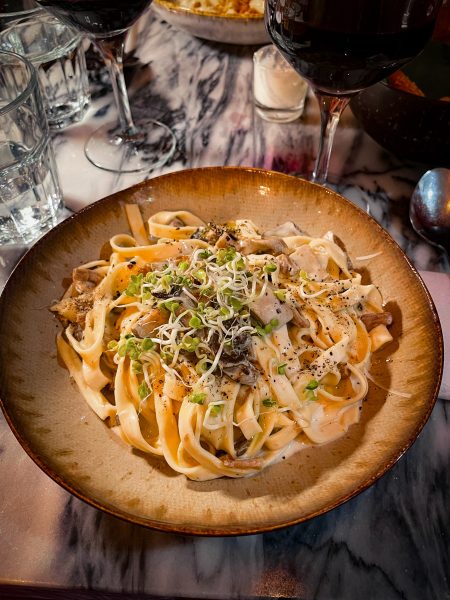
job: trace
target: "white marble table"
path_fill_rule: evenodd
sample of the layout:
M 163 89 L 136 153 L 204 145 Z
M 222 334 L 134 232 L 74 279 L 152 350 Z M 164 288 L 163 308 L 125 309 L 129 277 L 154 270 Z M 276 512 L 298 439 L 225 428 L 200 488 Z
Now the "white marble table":
M 392 470 L 367 491 L 330 513 L 309 522 L 275 533 L 238 538 L 211 539 L 189 538 L 153 532 L 112 518 L 76 499 L 43 474 L 22 449 L 0 417 L 0 598 L 37 598 L 295 598 L 307 600 L 371 599 L 382 600 L 444 600 L 450 598 L 450 404 L 439 399 L 430 419 L 416 443 Z M 161 172 L 201 166 L 220 165 L 257 166 L 286 172 L 301 171 L 311 166 L 317 145 L 318 113 L 312 98 L 302 120 L 285 126 L 265 123 L 254 114 L 251 88 L 252 48 L 220 45 L 196 40 L 150 17 L 139 41 L 138 55 L 151 66 L 151 82 L 134 94 L 133 105 L 174 127 L 178 142 L 176 157 Z M 331 169 L 337 180 L 337 190 L 370 211 L 397 240 L 419 268 L 449 272 L 449 265 L 441 254 L 417 238 L 407 222 L 408 199 L 413 186 L 426 167 L 406 163 L 386 153 L 363 133 L 348 110 L 338 131 Z M 75 211 L 86 204 L 141 180 L 142 176 L 119 177 L 96 170 L 84 157 L 81 144 L 112 108 L 109 93 L 97 99 L 87 120 L 55 138 L 55 149 L 67 206 Z

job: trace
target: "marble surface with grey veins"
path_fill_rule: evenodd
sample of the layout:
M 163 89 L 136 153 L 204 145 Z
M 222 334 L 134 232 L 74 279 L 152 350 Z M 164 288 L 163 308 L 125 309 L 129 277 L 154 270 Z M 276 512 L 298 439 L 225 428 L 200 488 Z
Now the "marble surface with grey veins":
M 48 598 L 146 597 L 237 599 L 242 598 L 295 598 L 309 600 L 450 600 L 450 404 L 438 399 L 430 419 L 415 444 L 384 477 L 364 493 L 331 512 L 306 523 L 274 533 L 221 539 L 191 538 L 154 532 L 119 521 L 77 500 L 42 473 L 21 448 L 0 417 L 0 597 Z M 150 16 L 139 40 L 137 55 L 151 67 L 132 82 L 134 110 L 145 112 L 172 126 L 177 136 L 177 152 L 172 162 L 150 176 L 185 168 L 218 165 L 256 166 L 290 173 L 310 171 L 317 147 L 318 113 L 314 100 L 309 98 L 303 119 L 287 125 L 268 124 L 255 115 L 252 102 L 252 48 L 205 42 L 178 31 Z M 419 269 L 449 272 L 445 257 L 415 235 L 407 220 L 408 200 L 415 182 L 426 168 L 394 158 L 363 133 L 348 109 L 338 130 L 330 168 L 338 191 L 370 212 L 392 234 Z M 113 113 L 112 96 L 97 83 L 94 106 L 83 123 L 55 136 L 55 147 L 62 186 L 69 211 L 76 211 L 88 203 L 144 179 L 141 175 L 119 176 L 103 172 L 90 165 L 83 155 L 83 143 L 90 132 Z M 0 258 L 3 267 L 9 259 L 4 253 Z

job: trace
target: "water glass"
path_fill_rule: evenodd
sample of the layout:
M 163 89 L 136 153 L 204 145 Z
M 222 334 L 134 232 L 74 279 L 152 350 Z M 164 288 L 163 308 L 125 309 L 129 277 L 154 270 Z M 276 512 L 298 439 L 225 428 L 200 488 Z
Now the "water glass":
M 254 98 L 257 115 L 266 120 L 281 123 L 289 122 L 299 118 L 303 112 L 306 94 L 308 86 L 304 79 L 292 68 L 276 48 L 271 44 L 261 48 L 255 52 L 253 57 L 254 67 Z
M 11 51 L 27 58 L 36 67 L 41 88 L 43 94 L 48 121 L 51 129 L 61 129 L 81 120 L 87 111 L 90 99 L 88 78 L 82 36 L 43 10 L 28 17 L 14 21 L 0 35 L 0 49 Z
M 49 134 L 49 130 L 35 68 L 31 63 L 22 57 L 8 52 L 0 51 L 0 244 L 28 244 L 37 238 L 48 229 L 56 224 L 60 210 L 63 206 L 54 157 Z

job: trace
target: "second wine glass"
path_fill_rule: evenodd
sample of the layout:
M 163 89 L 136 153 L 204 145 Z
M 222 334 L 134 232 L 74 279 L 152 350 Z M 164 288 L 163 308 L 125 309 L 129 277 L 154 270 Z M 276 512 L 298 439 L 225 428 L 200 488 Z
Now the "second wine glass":
M 118 114 L 118 122 L 108 123 L 96 130 L 86 142 L 85 151 L 87 158 L 96 166 L 105 170 L 120 173 L 145 172 L 161 166 L 171 158 L 175 150 L 176 142 L 174 134 L 168 126 L 154 119 L 146 118 L 133 120 L 123 72 L 123 61 L 125 40 L 127 32 L 132 25 L 151 4 L 151 0 L 64 0 L 38 0 L 38 3 L 68 25 L 80 31 L 92 40 L 102 56 L 109 70 Z
M 299 0 L 266 0 L 265 20 L 267 29 L 274 43 L 288 61 L 310 84 L 319 102 L 321 115 L 321 130 L 319 148 L 312 180 L 323 184 L 327 179 L 330 156 L 335 132 L 340 116 L 352 97 L 360 91 L 380 81 L 416 56 L 431 37 L 441 0 Z

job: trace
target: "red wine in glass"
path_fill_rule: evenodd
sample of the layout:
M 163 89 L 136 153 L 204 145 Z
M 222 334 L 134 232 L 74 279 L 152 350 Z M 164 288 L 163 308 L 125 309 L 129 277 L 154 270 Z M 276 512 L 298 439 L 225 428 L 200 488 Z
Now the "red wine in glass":
M 266 26 L 273 42 L 292 66 L 309 82 L 319 101 L 321 109 L 321 141 L 312 180 L 322 183 L 326 180 L 333 137 L 341 113 L 353 95 L 383 79 L 416 56 L 431 37 L 441 0 L 266 0 Z
M 151 0 L 37 0 L 39 4 L 67 25 L 73 27 L 93 40 L 108 66 L 112 81 L 114 95 L 118 111 L 119 123 L 107 124 L 95 131 L 85 145 L 85 155 L 95 165 L 106 170 L 121 173 L 149 171 L 166 163 L 175 151 L 175 137 L 172 131 L 164 124 L 148 118 L 133 121 L 123 73 L 123 55 L 126 32 L 151 4 Z

